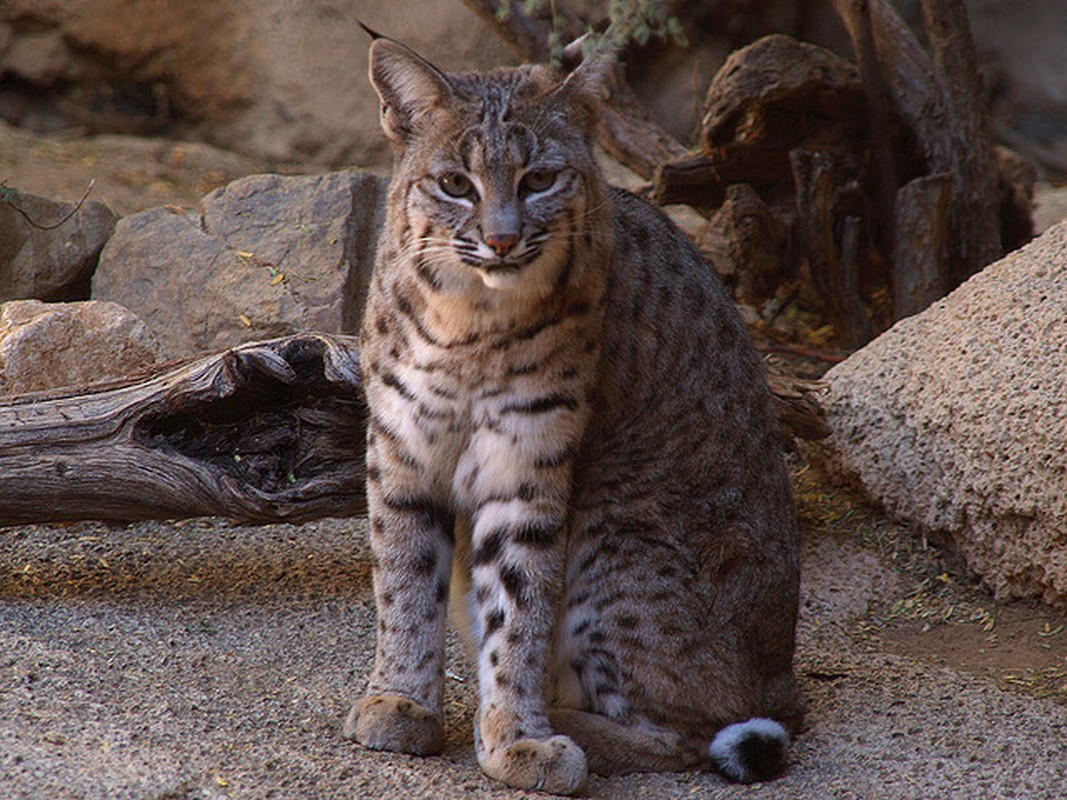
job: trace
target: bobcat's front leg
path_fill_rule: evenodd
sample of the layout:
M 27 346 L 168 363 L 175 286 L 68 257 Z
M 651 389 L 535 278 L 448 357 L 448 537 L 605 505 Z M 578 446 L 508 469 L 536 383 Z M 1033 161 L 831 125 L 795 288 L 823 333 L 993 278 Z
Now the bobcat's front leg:
M 417 470 L 398 462 L 386 478 L 379 461 L 398 456 L 387 449 L 401 446 L 379 430 L 372 418 L 368 439 L 368 497 L 377 617 L 377 644 L 375 660 L 365 696 L 355 703 L 345 723 L 344 735 L 370 748 L 426 755 L 439 753 L 443 745 L 443 704 L 445 620 L 454 541 L 451 516 L 420 487 Z
M 545 682 L 563 584 L 565 552 L 564 528 L 570 471 L 569 459 L 558 458 L 573 447 L 566 442 L 548 446 L 553 452 L 525 452 L 500 441 L 505 424 L 489 425 L 473 448 L 482 455 L 479 484 L 483 495 L 474 517 L 472 540 L 472 582 L 477 606 L 478 660 L 480 707 L 475 733 L 478 761 L 487 774 L 512 786 L 569 795 L 582 789 L 587 778 L 584 752 L 570 738 L 554 735 L 546 713 Z M 520 441 L 545 443 L 546 437 L 527 434 Z

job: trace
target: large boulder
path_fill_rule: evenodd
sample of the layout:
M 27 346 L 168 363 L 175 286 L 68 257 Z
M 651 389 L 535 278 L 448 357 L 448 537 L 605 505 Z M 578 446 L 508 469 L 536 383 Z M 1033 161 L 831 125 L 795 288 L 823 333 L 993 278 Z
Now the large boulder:
M 941 535 L 1000 597 L 1040 596 L 1050 603 L 1067 604 L 1067 223 L 1061 223 L 1021 250 L 992 265 L 922 313 L 906 319 L 829 372 L 828 422 L 832 431 L 828 444 L 833 462 L 891 514 L 927 532 Z
M 115 225 L 116 216 L 105 204 L 91 201 L 80 204 L 56 201 L 6 188 L 0 202 L 0 302 L 17 299 L 62 300 L 87 299 L 90 279 L 101 251 Z
M 196 213 L 173 207 L 155 208 L 121 219 L 102 255 L 91 286 L 94 299 L 117 301 L 138 314 L 159 337 L 166 357 L 178 357 L 226 348 L 246 341 L 277 337 L 305 331 L 351 333 L 358 329 L 383 211 L 384 180 L 367 173 L 348 171 L 314 176 L 258 175 L 240 179 L 206 195 Z
M 33 299 L 0 304 L 0 395 L 12 395 L 64 386 L 96 383 L 132 375 L 156 363 L 159 356 L 159 343 L 141 320 L 122 306 L 107 302 L 43 303 Z

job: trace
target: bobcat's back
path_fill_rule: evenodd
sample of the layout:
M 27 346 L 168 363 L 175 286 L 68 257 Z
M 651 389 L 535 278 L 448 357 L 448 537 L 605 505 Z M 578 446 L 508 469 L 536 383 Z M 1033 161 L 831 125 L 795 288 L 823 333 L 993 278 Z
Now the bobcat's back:
M 614 191 L 615 240 L 593 409 L 574 471 L 568 579 L 560 658 L 561 686 L 574 685 L 576 675 L 592 709 L 604 712 L 612 707 L 614 692 L 627 699 L 626 710 L 690 732 L 694 749 L 727 723 L 753 717 L 774 717 L 795 729 L 801 718 L 792 665 L 798 587 L 797 528 L 772 400 L 757 356 L 739 314 L 712 270 L 692 245 L 657 209 L 623 191 Z M 614 662 L 600 653 L 607 642 L 614 648 Z

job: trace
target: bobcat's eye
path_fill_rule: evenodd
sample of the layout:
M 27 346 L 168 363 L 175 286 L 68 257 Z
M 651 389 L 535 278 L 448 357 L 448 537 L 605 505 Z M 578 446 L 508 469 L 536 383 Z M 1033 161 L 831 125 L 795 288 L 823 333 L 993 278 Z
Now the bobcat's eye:
M 471 180 L 467 176 L 460 173 L 447 173 L 440 177 L 438 181 L 439 185 L 444 192 L 451 197 L 460 198 L 469 197 L 473 192 L 473 185 Z
M 556 181 L 557 173 L 546 170 L 532 170 L 525 173 L 520 182 L 520 191 L 527 194 L 544 192 L 553 186 Z

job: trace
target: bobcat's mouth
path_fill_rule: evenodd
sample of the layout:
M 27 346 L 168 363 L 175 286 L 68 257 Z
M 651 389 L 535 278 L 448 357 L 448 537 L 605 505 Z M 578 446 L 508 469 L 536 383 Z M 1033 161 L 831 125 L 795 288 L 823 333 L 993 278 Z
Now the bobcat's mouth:
M 512 258 L 498 258 L 490 259 L 468 253 L 458 252 L 459 260 L 466 265 L 482 273 L 501 275 L 516 273 L 524 266 L 524 260 L 519 260 Z
M 482 262 L 476 265 L 477 268 L 489 274 L 495 274 L 499 275 L 517 273 L 525 264 L 522 262 L 511 261 L 502 259 L 496 261 Z
M 548 232 L 523 238 L 514 249 L 504 255 L 493 253 L 490 247 L 474 240 L 464 237 L 455 237 L 452 242 L 454 252 L 460 261 L 484 274 L 501 276 L 517 273 L 537 260 L 542 254 L 544 249 L 543 245 Z
M 508 256 L 503 258 L 488 258 L 472 256 L 460 253 L 460 260 L 465 264 L 484 274 L 502 276 L 516 274 L 535 261 L 541 254 L 539 250 L 529 250 L 521 254 Z

